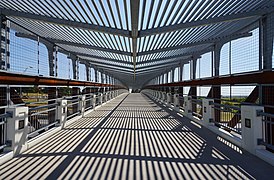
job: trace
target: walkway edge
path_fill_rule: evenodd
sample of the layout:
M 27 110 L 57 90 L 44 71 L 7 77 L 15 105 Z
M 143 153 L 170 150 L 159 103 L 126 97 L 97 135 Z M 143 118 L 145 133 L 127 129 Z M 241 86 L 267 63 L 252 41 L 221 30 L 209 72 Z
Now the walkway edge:
M 62 130 L 61 126 L 57 126 L 59 127 L 55 127 L 36 137 L 28 141 L 27 142 L 27 147 L 26 151 L 34 147 L 41 142 L 52 136 L 58 132 Z M 13 152 L 14 151 L 10 151 L 5 153 L 0 156 L 0 165 L 1 165 L 14 158 L 15 157 L 16 157 Z M 125 93 L 122 93 L 116 97 L 106 102 L 99 106 L 97 106 L 93 109 L 87 111 L 84 115 L 85 115 L 103 106 L 119 97 L 123 95 Z M 81 118 L 82 118 L 81 116 L 77 116 L 66 122 L 66 125 L 69 125 L 75 122 Z M 17 155 L 17 156 L 21 154 L 21 153 Z
M 193 121 L 204 127 L 223 138 L 229 142 L 243 149 L 242 143 L 241 139 L 237 137 L 232 135 L 225 131 L 217 127 L 213 126 L 205 126 L 202 122 L 198 120 L 194 117 L 189 114 L 182 111 L 178 112 L 178 111 L 176 112 L 182 115 L 191 121 Z M 273 166 L 274 166 L 274 157 L 273 153 L 271 153 L 264 149 L 259 149 L 261 150 L 256 150 L 256 154 L 253 155 L 263 160 Z M 154 98 L 145 93 L 142 93 L 152 100 L 163 107 L 168 108 L 166 105 Z

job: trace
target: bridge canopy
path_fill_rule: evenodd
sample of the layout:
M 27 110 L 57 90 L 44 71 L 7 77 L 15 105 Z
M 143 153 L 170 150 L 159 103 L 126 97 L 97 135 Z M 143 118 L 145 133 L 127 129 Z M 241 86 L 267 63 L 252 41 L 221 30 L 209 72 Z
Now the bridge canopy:
M 17 35 L 24 37 L 38 36 L 54 44 L 68 52 L 93 65 L 101 68 L 105 71 L 115 76 L 119 77 L 121 81 L 129 86 L 141 86 L 152 78 L 180 64 L 188 63 L 191 58 L 199 56 L 206 52 L 210 52 L 218 42 L 225 42 L 237 38 L 250 36 L 249 32 L 263 15 L 274 10 L 274 1 L 251 0 L 185 0 L 179 1 L 171 0 L 104 0 L 100 1 L 90 0 L 55 1 L 51 0 L 47 1 L 23 1 L 1 0 L 0 5 L 1 14 L 6 16 L 10 20 L 12 28 L 17 29 Z

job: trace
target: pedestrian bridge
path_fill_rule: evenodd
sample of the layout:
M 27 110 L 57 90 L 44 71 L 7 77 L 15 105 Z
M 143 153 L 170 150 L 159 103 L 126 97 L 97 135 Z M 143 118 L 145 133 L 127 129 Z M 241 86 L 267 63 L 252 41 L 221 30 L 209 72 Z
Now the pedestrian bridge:
M 145 94 L 134 93 L 132 94 L 124 93 L 100 107 L 90 112 L 83 117 L 66 126 L 61 130 L 53 134 L 28 150 L 0 166 L 0 179 L 96 179 L 100 178 L 121 179 L 255 179 L 267 179 L 274 175 L 273 167 L 239 147 L 235 146 L 216 134 L 160 103 L 151 99 Z
M 0 0 L 0 179 L 191 179 L 270 179 L 274 174 L 274 22 L 274 1 L 268 0 L 49 0 L 45 1 L 37 0 L 28 1 Z

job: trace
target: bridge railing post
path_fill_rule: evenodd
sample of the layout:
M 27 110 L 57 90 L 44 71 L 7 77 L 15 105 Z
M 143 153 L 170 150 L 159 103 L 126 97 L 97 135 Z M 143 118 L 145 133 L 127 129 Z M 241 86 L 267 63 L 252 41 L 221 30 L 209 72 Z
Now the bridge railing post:
M 161 101 L 162 99 L 162 92 L 160 91 L 158 91 L 158 101 Z
M 98 94 L 99 101 L 99 105 L 102 105 L 103 103 L 103 94 L 101 93 Z
M 112 93 L 112 98 L 113 98 L 117 97 L 115 96 L 116 92 L 115 94 L 116 90 L 113 90 Z
M 109 94 L 110 100 L 113 99 L 113 91 L 110 91 Z
M 57 114 L 57 119 L 58 119 L 61 126 L 63 128 L 65 127 L 67 118 L 67 100 L 63 99 L 59 100 L 58 99 Z
M 153 98 L 156 99 L 157 93 L 154 89 L 153 92 Z
M 96 105 L 96 98 L 97 98 L 96 94 L 93 94 L 92 97 L 92 108 L 94 109 Z
M 90 107 L 91 105 L 93 109 L 93 94 L 91 93 L 89 94 L 90 102 Z
M 213 123 L 211 123 L 213 119 L 214 115 L 214 111 L 213 106 L 214 99 L 206 99 L 206 98 L 202 100 L 202 104 L 203 118 L 203 122 L 204 126 L 208 127 L 209 125 L 213 125 Z
M 111 91 L 109 91 L 107 95 L 108 99 L 108 101 L 112 99 L 111 95 Z
M 155 94 L 154 90 L 149 90 L 149 92 L 148 92 L 150 97 L 154 99 L 155 98 Z
M 184 99 L 184 108 L 186 113 L 192 113 L 192 97 L 190 96 L 185 96 Z
M 265 147 L 261 145 L 258 145 L 258 140 L 263 139 L 263 129 L 262 116 L 257 115 L 258 110 L 259 111 L 263 112 L 264 111 L 264 107 L 260 106 L 242 105 L 241 108 L 241 117 L 242 137 L 242 144 L 243 148 L 253 154 L 256 154 L 256 150 L 260 149 L 264 149 Z
M 168 93 L 166 94 L 167 98 L 166 103 L 168 107 L 171 107 L 171 99 L 172 97 L 171 93 Z
M 174 94 L 173 99 L 174 97 L 174 105 L 173 109 L 178 112 L 180 112 L 180 107 L 179 94 Z
M 27 151 L 27 144 L 28 124 L 28 107 L 15 107 L 11 108 L 7 108 L 6 111 L 6 112 L 10 114 L 12 116 L 7 118 L 7 144 L 11 145 L 5 150 L 12 150 L 14 153 L 16 155 L 25 151 L 26 149 Z
M 161 93 L 162 95 L 161 102 L 164 103 L 165 103 L 166 93 L 167 92 L 163 92 Z
M 104 92 L 103 95 L 103 99 L 102 103 L 107 102 L 107 92 Z
M 85 105 L 86 103 L 85 98 L 86 100 L 86 95 L 80 95 L 79 98 L 79 110 L 81 114 L 82 117 L 84 117 L 85 109 Z
M 155 100 L 158 100 L 158 92 L 159 91 L 155 90 Z

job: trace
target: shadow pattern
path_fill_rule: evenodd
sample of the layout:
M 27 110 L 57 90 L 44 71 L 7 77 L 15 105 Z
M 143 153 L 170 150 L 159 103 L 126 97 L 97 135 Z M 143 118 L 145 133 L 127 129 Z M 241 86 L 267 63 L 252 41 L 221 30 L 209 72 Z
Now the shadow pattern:
M 177 115 L 169 110 L 159 106 L 142 94 L 136 94 L 123 95 L 92 112 L 83 118 L 67 127 L 23 154 L 0 166 L 0 179 L 7 179 L 107 179 L 225 179 L 252 179 L 257 178 L 261 179 L 269 177 L 274 174 L 272 167 L 255 157 L 246 152 L 233 150 L 220 140 L 220 138 L 207 130 L 191 124 L 189 120 L 183 117 Z

